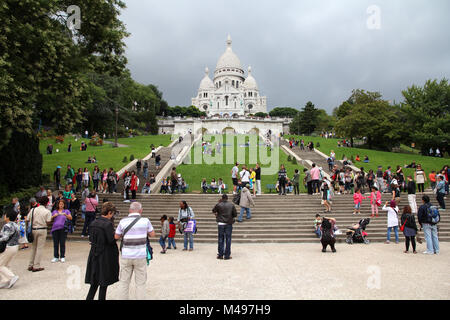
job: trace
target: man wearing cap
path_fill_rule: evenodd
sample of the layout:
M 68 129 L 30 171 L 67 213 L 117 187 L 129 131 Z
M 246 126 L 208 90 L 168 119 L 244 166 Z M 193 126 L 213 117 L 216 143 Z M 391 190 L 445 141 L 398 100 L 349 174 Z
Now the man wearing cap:
M 250 185 L 246 184 L 241 191 L 240 202 L 239 204 L 241 208 L 239 217 L 238 218 L 238 222 L 242 222 L 244 210 L 246 213 L 246 219 L 251 219 L 251 211 L 250 206 L 255 206 L 254 201 L 249 190 Z
M 233 203 L 228 202 L 228 196 L 223 193 L 222 198 L 211 211 L 216 214 L 216 220 L 218 224 L 218 252 L 217 259 L 222 259 L 227 260 L 231 259 L 231 240 L 232 234 L 233 224 L 237 215 L 236 209 Z M 225 248 L 223 247 L 225 242 Z
M 56 190 L 59 190 L 61 187 L 60 181 L 61 177 L 61 167 L 59 166 L 57 166 L 56 170 L 54 172 L 54 176 L 55 186 Z

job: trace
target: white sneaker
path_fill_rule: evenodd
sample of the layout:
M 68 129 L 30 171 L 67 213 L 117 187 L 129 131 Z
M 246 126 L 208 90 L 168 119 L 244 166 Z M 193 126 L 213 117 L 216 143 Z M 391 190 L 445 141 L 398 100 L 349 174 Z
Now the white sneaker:
M 51 261 L 51 263 L 54 263 L 59 261 L 59 259 L 57 258 L 53 258 Z
M 14 276 L 10 281 L 8 286 L 7 287 L 8 289 L 14 286 L 14 285 L 17 281 L 19 278 L 18 276 Z
M 427 251 L 426 251 L 422 253 L 425 254 L 433 254 L 435 253 L 431 253 Z
M 65 258 L 61 258 L 60 261 L 61 263 L 65 263 Z

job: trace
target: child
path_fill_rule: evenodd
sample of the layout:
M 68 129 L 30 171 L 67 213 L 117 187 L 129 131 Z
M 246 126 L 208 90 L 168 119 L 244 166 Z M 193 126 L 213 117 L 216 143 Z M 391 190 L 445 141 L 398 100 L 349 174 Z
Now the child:
M 356 188 L 353 196 L 355 207 L 353 214 L 354 216 L 356 213 L 361 214 L 360 211 L 360 207 L 363 199 L 367 199 L 361 193 L 359 188 Z
M 316 219 L 314 220 L 314 224 L 315 232 L 319 239 L 321 237 L 321 233 L 320 226 L 322 222 L 322 218 L 321 218 L 320 214 L 316 214 Z
M 218 190 L 219 194 L 222 194 L 222 190 L 226 187 L 225 186 L 223 182 L 223 180 L 224 179 L 220 178 L 218 180 Z
M 159 242 L 162 248 L 162 249 L 161 253 L 164 254 L 166 253 L 165 244 L 165 242 L 168 237 L 170 232 L 170 228 L 169 223 L 167 220 L 167 216 L 165 215 L 163 215 L 160 220 L 161 220 L 161 225 L 162 227 L 161 232 L 161 236 Z
M 19 242 L 19 244 L 21 244 L 20 250 L 28 249 L 28 243 L 29 243 L 26 236 L 26 232 L 27 228 L 26 227 L 26 222 L 25 218 L 27 218 L 21 215 L 23 214 L 19 214 L 16 221 L 20 231 Z
M 372 217 L 374 217 L 376 211 L 376 215 L 377 217 L 379 216 L 378 211 L 378 207 L 381 206 L 381 194 L 375 186 L 374 187 L 373 185 L 372 190 L 370 197 L 369 196 L 372 212 L 371 218 Z
M 167 249 L 171 249 L 172 244 L 173 246 L 173 248 L 176 249 L 176 245 L 174 237 L 175 237 L 176 231 L 176 226 L 174 222 L 174 217 L 170 217 L 169 220 L 169 230 L 168 241 L 168 245 Z

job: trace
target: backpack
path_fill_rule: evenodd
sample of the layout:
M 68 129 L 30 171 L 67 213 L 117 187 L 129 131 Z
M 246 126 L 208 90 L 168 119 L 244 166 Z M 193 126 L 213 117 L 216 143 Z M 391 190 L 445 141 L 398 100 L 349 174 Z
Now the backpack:
M 427 208 L 427 221 L 432 224 L 436 224 L 440 222 L 440 214 L 438 208 L 435 206 L 430 206 L 428 207 Z
M 240 192 L 239 192 L 235 194 L 232 201 L 234 204 L 238 205 L 240 204 L 241 194 Z

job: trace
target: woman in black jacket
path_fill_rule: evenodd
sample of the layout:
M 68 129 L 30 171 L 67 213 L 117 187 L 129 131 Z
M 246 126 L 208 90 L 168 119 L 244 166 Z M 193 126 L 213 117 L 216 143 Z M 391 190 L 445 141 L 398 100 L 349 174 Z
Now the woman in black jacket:
M 101 217 L 99 217 L 90 224 L 90 230 L 89 239 L 91 248 L 88 259 L 85 279 L 85 283 L 90 284 L 91 286 L 88 294 L 86 300 L 93 300 L 98 287 L 100 287 L 99 294 L 99 300 L 106 300 L 106 295 L 107 287 L 119 281 L 119 252 L 114 235 L 114 226 L 112 222 L 116 209 L 112 203 L 107 202 L 102 205 Z
M 413 253 L 416 254 L 416 243 L 415 238 L 417 234 L 417 226 L 416 224 L 414 215 L 412 213 L 411 207 L 408 205 L 403 208 L 403 213 L 401 217 L 401 226 L 404 228 L 403 231 L 405 237 L 406 245 L 406 249 L 403 253 L 408 253 L 409 249 L 410 241 L 413 249 Z

